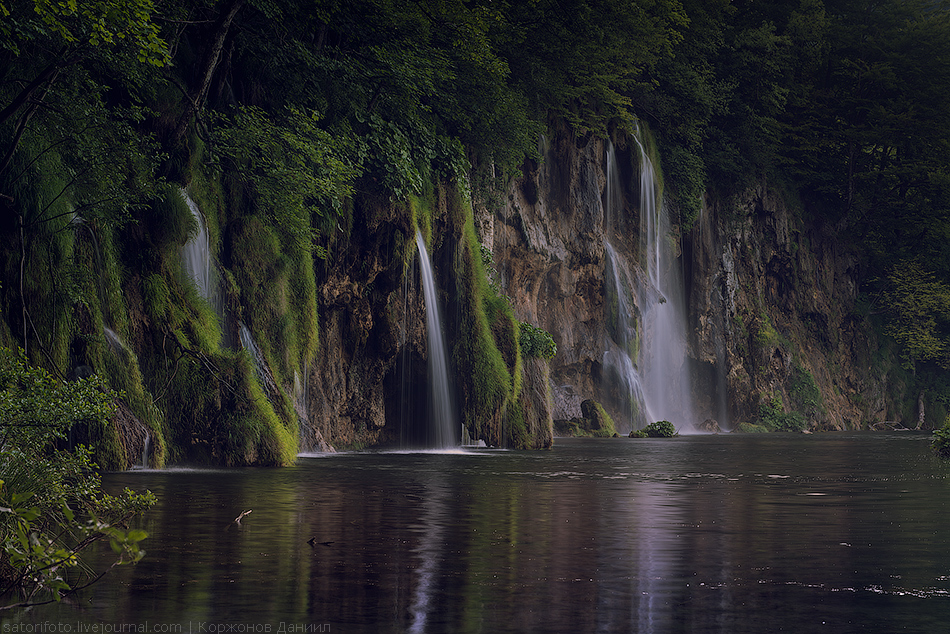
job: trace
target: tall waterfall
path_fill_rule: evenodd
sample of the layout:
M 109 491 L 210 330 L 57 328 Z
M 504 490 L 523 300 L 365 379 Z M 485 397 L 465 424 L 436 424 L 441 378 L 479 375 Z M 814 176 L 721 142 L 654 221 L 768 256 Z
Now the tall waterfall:
M 619 217 L 622 206 L 622 193 L 614 148 L 609 144 L 607 155 L 607 177 L 605 258 L 608 266 L 605 277 L 610 308 L 617 313 L 609 317 L 611 340 L 605 352 L 605 365 L 620 378 L 634 425 L 669 419 L 680 430 L 693 428 L 699 421 L 692 399 L 688 368 L 686 337 L 687 329 L 683 276 L 679 260 L 675 257 L 668 214 L 662 203 L 656 171 L 638 135 L 635 139 L 640 157 L 640 268 L 643 274 L 637 284 L 623 267 L 622 261 L 609 241 L 611 219 Z M 635 310 L 630 301 L 629 286 L 635 287 L 640 324 L 638 330 Z
M 417 231 L 416 235 L 426 308 L 429 380 L 429 446 L 436 448 L 446 448 L 458 445 L 457 431 L 459 427 L 452 403 L 447 354 L 441 323 L 437 293 L 431 260 L 427 251 L 421 232 Z

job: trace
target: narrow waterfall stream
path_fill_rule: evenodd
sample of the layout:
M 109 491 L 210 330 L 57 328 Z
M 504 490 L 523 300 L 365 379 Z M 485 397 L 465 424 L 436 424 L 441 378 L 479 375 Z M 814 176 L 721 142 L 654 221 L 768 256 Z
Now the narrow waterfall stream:
M 438 299 L 432 263 L 421 233 L 417 230 L 416 237 L 426 308 L 430 406 L 429 410 L 428 445 L 433 448 L 446 448 L 459 445 L 458 432 L 459 426 L 452 403 L 447 350 L 442 329 Z
M 224 311 L 224 299 L 221 292 L 219 274 L 212 257 L 208 228 L 204 216 L 196 203 L 183 188 L 180 193 L 191 211 L 199 229 L 185 244 L 181 250 L 182 261 L 185 272 L 193 281 L 201 297 L 210 303 L 219 319 L 223 321 Z

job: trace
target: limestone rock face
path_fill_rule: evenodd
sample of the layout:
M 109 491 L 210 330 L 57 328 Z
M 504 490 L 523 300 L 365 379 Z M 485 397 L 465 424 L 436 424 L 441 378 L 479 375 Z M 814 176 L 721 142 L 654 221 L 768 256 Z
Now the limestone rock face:
M 580 141 L 565 130 L 560 130 L 548 141 L 542 140 L 542 160 L 538 163 L 529 161 L 511 185 L 502 206 L 476 205 L 476 220 L 482 243 L 491 249 L 503 292 L 509 296 L 516 318 L 547 330 L 554 338 L 559 351 L 551 362 L 551 384 L 554 419 L 570 419 L 579 415 L 581 402 L 588 398 L 607 401 L 599 391 L 606 323 L 604 319 L 604 211 L 602 196 L 605 183 L 604 166 L 605 147 L 601 140 Z
M 687 357 L 696 421 L 677 421 L 698 428 L 709 418 L 723 431 L 759 421 L 764 406 L 803 415 L 811 429 L 846 429 L 895 418 L 895 407 L 888 402 L 883 378 L 871 368 L 877 341 L 866 319 L 854 311 L 862 272 L 857 255 L 840 246 L 833 227 L 807 225 L 764 185 L 728 202 L 708 198 L 697 221 L 684 233 L 675 224 L 667 237 L 684 273 L 688 319 Z M 606 217 L 605 141 L 578 137 L 561 128 L 542 141 L 540 162 L 528 161 L 497 202 L 476 193 L 475 222 L 479 239 L 491 252 L 501 290 L 509 297 L 516 318 L 549 331 L 559 350 L 550 363 L 524 358 L 519 404 L 536 447 L 551 445 L 550 420 L 590 419 L 581 404 L 590 398 L 600 403 L 624 433 L 636 425 L 630 413 L 622 410 L 617 382 L 609 377 L 604 357 L 611 334 L 607 270 L 606 235 L 630 283 L 642 283 L 638 161 L 631 143 L 615 138 L 623 202 L 613 218 Z M 408 421 L 426 398 L 426 343 L 424 303 L 416 272 L 405 270 L 406 244 L 414 238 L 408 214 L 386 201 L 361 201 L 355 210 L 352 230 L 318 274 L 320 305 L 320 354 L 308 371 L 305 446 L 357 446 L 404 441 L 414 430 L 394 427 L 392 421 Z M 450 270 L 457 255 L 449 245 L 432 253 L 437 269 Z M 640 293 L 630 293 L 634 322 L 641 318 Z
M 764 184 L 727 203 L 710 198 L 688 232 L 674 225 L 669 237 L 684 273 L 688 319 L 687 350 L 691 388 L 697 416 L 694 427 L 711 418 L 724 430 L 759 420 L 762 406 L 779 402 L 783 411 L 803 413 L 810 428 L 849 429 L 888 417 L 889 407 L 882 378 L 872 371 L 871 357 L 878 344 L 867 320 L 854 312 L 862 272 L 857 255 L 838 245 L 833 227 L 807 226 Z M 558 347 L 550 372 L 554 419 L 567 421 L 580 417 L 582 400 L 597 399 L 624 431 L 634 425 L 618 407 L 618 395 L 605 366 L 605 349 L 609 334 L 604 237 L 606 230 L 630 277 L 642 280 L 636 159 L 620 139 L 617 152 L 624 190 L 621 218 L 605 218 L 605 143 L 597 139 L 578 139 L 562 128 L 540 143 L 541 162 L 528 162 L 508 189 L 503 204 L 476 206 L 476 224 L 481 242 L 491 250 L 503 290 L 510 298 L 517 318 L 550 331 Z
M 324 271 L 318 271 L 320 306 L 320 352 L 307 377 L 306 420 L 303 426 L 303 447 L 314 450 L 398 442 L 405 431 L 386 421 L 402 420 L 400 409 L 411 403 L 424 403 L 426 398 L 426 344 L 424 303 L 419 285 L 410 273 L 404 276 L 403 244 L 413 236 L 407 217 L 386 201 L 361 200 L 354 211 L 354 229 L 348 241 L 340 245 Z
M 711 394 L 725 393 L 729 403 L 707 408 L 734 423 L 755 421 L 763 404 L 777 396 L 787 410 L 804 412 L 810 426 L 825 429 L 849 429 L 886 418 L 888 406 L 884 381 L 871 370 L 871 358 L 878 344 L 869 323 L 855 311 L 861 272 L 857 255 L 840 246 L 832 226 L 805 226 L 780 198 L 761 185 L 733 203 L 710 201 L 686 240 L 690 257 L 691 346 L 696 358 L 698 396 L 711 400 Z

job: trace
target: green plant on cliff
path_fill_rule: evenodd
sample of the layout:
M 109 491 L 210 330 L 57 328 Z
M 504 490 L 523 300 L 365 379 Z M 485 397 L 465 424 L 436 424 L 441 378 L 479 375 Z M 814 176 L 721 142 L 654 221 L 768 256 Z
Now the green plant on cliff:
M 787 432 L 796 432 L 801 431 L 807 426 L 807 419 L 799 412 L 794 411 L 786 413 L 780 396 L 772 396 L 769 400 L 760 404 L 759 415 L 756 423 L 770 431 Z
M 540 328 L 534 326 L 525 322 L 519 322 L 519 328 L 520 332 L 519 343 L 523 355 L 527 357 L 546 359 L 551 359 L 557 354 L 557 347 L 550 333 Z
M 824 412 L 823 398 L 811 372 L 797 364 L 793 368 L 790 385 L 790 395 L 798 410 L 802 412 L 808 418 L 813 419 Z
M 947 366 L 950 347 L 950 286 L 915 261 L 905 261 L 894 266 L 889 275 L 885 295 L 889 311 L 892 317 L 887 327 L 887 333 L 893 337 L 901 347 L 901 356 L 908 368 L 912 368 L 916 363 L 932 361 Z
M 475 235 L 473 215 L 470 201 L 455 187 L 448 197 L 448 213 L 452 228 L 459 241 L 455 248 L 454 290 L 449 297 L 459 307 L 458 337 L 453 351 L 463 408 L 463 421 L 474 437 L 482 438 L 491 444 L 521 448 L 529 447 L 529 439 L 523 411 L 519 401 L 522 379 L 522 351 L 519 344 L 518 326 L 507 298 L 498 294 L 489 282 L 482 259 L 482 251 Z

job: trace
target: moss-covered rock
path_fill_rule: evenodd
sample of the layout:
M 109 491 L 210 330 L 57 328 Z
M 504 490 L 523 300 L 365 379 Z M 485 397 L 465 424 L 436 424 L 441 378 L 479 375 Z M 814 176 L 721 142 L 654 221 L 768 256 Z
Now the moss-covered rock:
M 761 425 L 743 422 L 735 426 L 732 433 L 768 433 L 769 429 Z
M 561 436 L 593 437 L 606 438 L 618 436 L 612 419 L 598 402 L 589 399 L 582 402 L 581 407 L 583 416 L 566 420 L 562 419 L 553 421 L 554 435 Z

